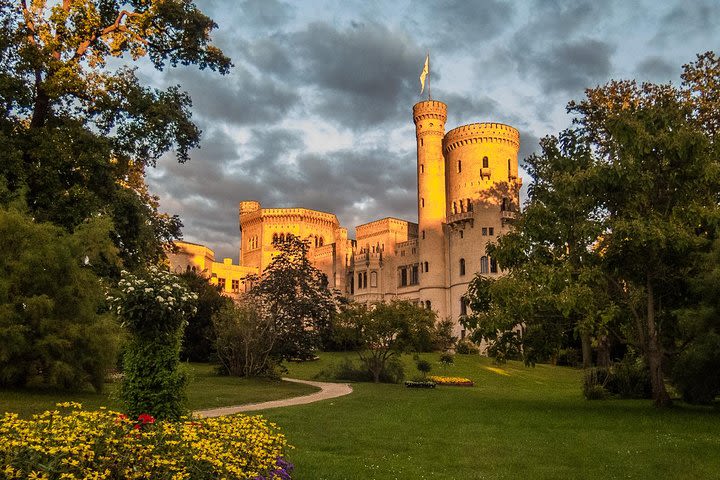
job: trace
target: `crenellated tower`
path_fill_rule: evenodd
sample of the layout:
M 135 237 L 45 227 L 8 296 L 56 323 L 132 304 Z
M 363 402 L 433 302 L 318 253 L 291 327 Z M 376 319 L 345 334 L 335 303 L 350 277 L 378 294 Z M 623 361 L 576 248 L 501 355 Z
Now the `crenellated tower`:
M 413 108 L 413 120 L 416 126 L 417 154 L 418 206 L 418 249 L 420 269 L 419 290 L 421 301 L 438 313 L 439 318 L 444 318 L 446 314 L 446 251 L 444 227 L 447 209 L 446 204 L 445 162 L 443 154 L 443 141 L 447 116 L 447 106 L 442 102 L 430 100 L 417 103 Z

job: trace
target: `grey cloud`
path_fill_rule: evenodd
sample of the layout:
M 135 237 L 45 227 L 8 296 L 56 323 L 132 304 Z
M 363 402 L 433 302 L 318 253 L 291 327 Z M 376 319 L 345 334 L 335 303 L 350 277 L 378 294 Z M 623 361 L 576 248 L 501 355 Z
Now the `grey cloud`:
M 300 98 L 296 91 L 273 79 L 257 75 L 241 65 L 234 68 L 229 75 L 223 76 L 190 68 L 171 70 L 166 77 L 168 83 L 180 83 L 183 89 L 189 92 L 194 102 L 194 111 L 206 120 L 214 122 L 223 121 L 236 125 L 263 124 L 280 120 L 293 108 Z
M 689 37 L 704 35 L 709 31 L 717 31 L 717 20 L 720 15 L 720 3 L 714 0 L 707 1 L 695 0 L 690 2 L 686 1 L 677 2 L 675 6 L 666 13 L 661 20 L 658 30 L 651 43 L 663 45 L 678 41 L 685 41 Z M 717 38 L 715 48 L 717 46 Z
M 646 58 L 637 65 L 637 73 L 641 78 L 641 80 L 646 80 L 654 82 L 667 82 L 678 76 L 680 70 L 679 66 L 673 65 L 664 58 L 657 56 L 651 56 Z
M 590 87 L 607 80 L 611 70 L 611 57 L 615 49 L 608 43 L 598 40 L 586 38 L 569 43 L 556 45 L 543 55 L 530 59 L 530 64 L 532 71 L 545 90 L 551 92 L 576 92 L 584 88 Z
M 306 30 L 296 33 L 292 39 L 298 58 L 302 58 L 301 78 L 313 85 L 313 98 L 316 102 L 317 112 L 328 120 L 340 122 L 344 126 L 367 128 L 398 119 L 406 114 L 405 106 L 411 102 L 424 55 L 422 49 L 405 33 L 377 23 L 357 23 L 345 29 L 340 29 L 323 22 L 309 24 Z

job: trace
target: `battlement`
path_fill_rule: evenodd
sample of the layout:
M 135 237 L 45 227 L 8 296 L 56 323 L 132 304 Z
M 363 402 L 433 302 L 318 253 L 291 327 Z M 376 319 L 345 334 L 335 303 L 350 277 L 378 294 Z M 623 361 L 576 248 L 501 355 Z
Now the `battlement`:
M 445 135 L 444 144 L 444 152 L 452 151 L 459 146 L 474 143 L 491 142 L 512 144 L 515 148 L 519 148 L 519 134 L 518 130 L 508 125 L 500 123 L 491 123 L 475 123 L 458 127 L 450 131 Z
M 443 102 L 432 100 L 420 102 L 413 106 L 413 119 L 415 124 L 425 119 L 435 119 L 440 120 L 443 124 L 447 118 L 447 105 Z
M 240 215 L 242 215 L 254 212 L 260 209 L 260 203 L 257 201 L 240 201 L 239 204 L 239 209 Z

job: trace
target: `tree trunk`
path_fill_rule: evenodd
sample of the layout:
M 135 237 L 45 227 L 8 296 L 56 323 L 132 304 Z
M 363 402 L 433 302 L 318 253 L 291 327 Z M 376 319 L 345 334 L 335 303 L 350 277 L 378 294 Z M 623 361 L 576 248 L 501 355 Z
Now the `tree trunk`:
M 597 359 L 596 363 L 600 367 L 610 367 L 610 352 L 607 335 L 601 335 L 598 340 Z
M 592 357 L 591 338 L 589 333 L 581 331 L 580 337 L 581 335 L 582 357 L 583 369 L 591 368 L 592 364 Z
M 653 287 L 649 274 L 647 280 L 647 341 L 646 356 L 650 372 L 650 378 L 654 403 L 656 407 L 665 407 L 670 406 L 672 402 L 665 388 L 664 379 L 662 368 L 662 351 L 657 332 L 655 320 L 655 300 Z

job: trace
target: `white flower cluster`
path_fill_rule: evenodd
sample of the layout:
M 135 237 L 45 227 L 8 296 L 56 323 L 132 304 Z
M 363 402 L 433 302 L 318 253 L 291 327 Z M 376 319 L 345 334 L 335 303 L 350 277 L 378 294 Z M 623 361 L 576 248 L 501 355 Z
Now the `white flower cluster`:
M 121 279 L 118 284 L 118 291 L 115 295 L 109 294 L 106 298 L 117 315 L 125 318 L 146 315 L 152 312 L 163 315 L 179 315 L 184 317 L 192 315 L 196 312 L 195 302 L 198 295 L 189 291 L 179 280 L 177 276 L 166 270 L 151 265 L 144 276 L 138 276 L 124 270 L 121 273 Z

